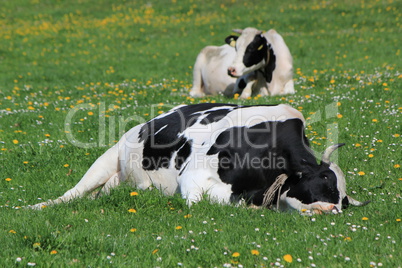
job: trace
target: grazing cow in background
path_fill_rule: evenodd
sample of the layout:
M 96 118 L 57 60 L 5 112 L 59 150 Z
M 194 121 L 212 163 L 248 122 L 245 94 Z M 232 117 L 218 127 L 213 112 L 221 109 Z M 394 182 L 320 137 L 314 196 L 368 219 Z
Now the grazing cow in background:
M 339 167 L 329 159 L 332 152 L 341 145 L 330 146 L 323 154 L 321 163 L 317 163 L 304 134 L 304 119 L 301 113 L 287 105 L 259 106 L 241 106 L 237 105 L 204 103 L 200 104 L 179 106 L 147 122 L 134 127 L 125 134 L 118 143 L 97 159 L 77 185 L 57 199 L 31 206 L 37 209 L 50 205 L 69 201 L 74 198 L 81 197 L 101 186 L 106 193 L 121 182 L 126 181 L 141 189 L 146 189 L 152 186 L 169 195 L 179 192 L 189 205 L 200 200 L 206 194 L 211 201 L 225 204 L 243 201 L 250 205 L 262 207 L 273 207 L 279 210 L 287 210 L 294 209 L 302 212 L 308 209 L 312 213 L 337 212 L 351 204 L 360 206 L 366 204 L 354 200 L 346 194 L 345 176 Z
M 264 33 L 254 28 L 247 28 L 243 30 L 234 30 L 234 32 L 240 33 L 240 36 L 228 36 L 225 40 L 228 45 L 219 46 L 207 46 L 198 55 L 193 71 L 193 87 L 189 94 L 194 97 L 202 97 L 206 95 L 213 95 L 222 92 L 225 96 L 232 97 L 236 93 L 240 95 L 240 98 L 246 98 L 258 94 L 263 96 L 270 95 L 294 94 L 293 73 L 293 61 L 289 50 L 281 35 L 272 29 Z

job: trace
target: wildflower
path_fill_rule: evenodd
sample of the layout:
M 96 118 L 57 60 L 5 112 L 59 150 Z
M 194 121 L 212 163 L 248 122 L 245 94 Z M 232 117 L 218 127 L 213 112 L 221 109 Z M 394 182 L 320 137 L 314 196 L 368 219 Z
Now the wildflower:
M 53 250 L 49 253 L 52 255 L 59 253 L 55 250 Z
M 349 237 L 346 237 L 345 236 L 344 241 L 350 241 L 353 240 Z
M 135 209 L 131 208 L 127 211 L 131 213 L 136 213 L 137 211 Z
M 253 249 L 252 251 L 251 249 L 251 254 L 255 256 L 258 256 L 260 254 L 258 250 Z
M 341 106 L 341 102 L 337 102 L 337 105 L 338 107 Z
M 50 137 L 50 134 L 45 134 L 46 137 Z
M 94 113 L 90 111 L 89 113 L 88 111 L 88 115 L 92 116 Z
M 375 123 L 379 121 L 376 119 L 372 119 L 372 122 L 376 122 Z
M 14 144 L 18 144 L 19 142 L 19 141 L 15 139 L 12 141 Z
M 182 226 L 176 226 L 175 229 L 177 230 L 181 230 L 182 228 Z
M 399 219 L 396 219 L 397 222 L 401 222 L 401 219 L 397 218 Z
M 9 233 L 11 233 L 15 234 L 17 232 L 14 230 L 10 230 Z
M 293 259 L 291 255 L 289 254 L 287 254 L 283 256 L 283 258 L 286 262 L 291 263 L 292 263 Z
M 358 143 L 357 144 L 356 142 L 355 147 L 360 147 L 362 145 Z
M 13 179 L 9 178 L 4 179 L 7 181 L 11 181 Z
M 240 253 L 236 252 L 235 251 L 232 255 L 232 257 L 235 257 L 236 258 L 240 256 Z
M 341 114 L 337 114 L 337 118 L 339 118 L 339 119 L 343 117 L 343 115 Z
M 193 216 L 190 214 L 188 214 L 183 217 L 185 218 L 191 218 Z
M 65 164 L 62 166 L 66 167 L 69 167 L 69 164 Z
M 157 253 L 159 250 L 160 249 L 156 249 L 152 251 L 152 253 L 153 255 Z
M 373 154 L 369 154 L 369 155 L 367 156 L 371 158 L 375 156 Z
M 400 165 L 398 164 L 396 164 L 395 163 L 394 168 L 400 168 Z
M 40 248 L 40 246 L 41 244 L 37 242 L 33 244 L 33 248 Z
M 138 192 L 132 192 L 131 191 L 130 196 L 137 196 L 138 194 Z
M 363 217 L 362 220 L 367 221 L 368 219 L 368 217 Z
M 137 231 L 137 229 L 135 228 L 131 228 L 130 231 L 131 232 L 133 233 Z
M 366 174 L 364 173 L 366 172 L 360 171 L 359 170 L 358 175 L 362 176 Z
M 400 137 L 400 134 L 394 134 L 393 137 Z

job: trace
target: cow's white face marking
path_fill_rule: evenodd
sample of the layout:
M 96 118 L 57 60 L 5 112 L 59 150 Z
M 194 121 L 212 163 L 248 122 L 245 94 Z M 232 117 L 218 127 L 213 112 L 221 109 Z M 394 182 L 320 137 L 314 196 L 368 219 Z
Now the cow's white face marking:
M 265 59 L 261 59 L 258 63 L 250 66 L 246 66 L 244 62 L 244 55 L 246 54 L 246 50 L 250 43 L 252 43 L 254 39 L 257 35 L 261 34 L 261 31 L 253 28 L 245 28 L 240 36 L 237 40 L 235 45 L 236 47 L 236 56 L 233 62 L 229 68 L 233 69 L 232 76 L 239 77 L 259 69 L 263 68 L 267 63 Z M 258 49 L 260 49 L 260 45 Z

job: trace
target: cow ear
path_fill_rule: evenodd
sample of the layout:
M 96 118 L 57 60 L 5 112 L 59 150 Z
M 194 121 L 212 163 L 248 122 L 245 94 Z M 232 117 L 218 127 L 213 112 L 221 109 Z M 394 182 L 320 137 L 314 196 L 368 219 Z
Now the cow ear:
M 226 36 L 225 41 L 226 43 L 233 47 L 235 47 L 236 43 L 236 41 L 238 38 L 238 36 L 231 35 L 227 37 Z

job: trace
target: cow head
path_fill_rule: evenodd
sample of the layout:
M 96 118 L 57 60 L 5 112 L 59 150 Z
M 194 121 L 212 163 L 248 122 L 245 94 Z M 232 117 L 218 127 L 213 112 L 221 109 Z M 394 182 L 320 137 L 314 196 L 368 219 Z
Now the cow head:
M 269 57 L 267 39 L 262 35 L 262 31 L 260 31 L 254 28 L 247 28 L 243 30 L 234 30 L 232 31 L 242 34 L 239 36 L 228 36 L 224 41 L 236 49 L 236 55 L 234 60 L 228 69 L 228 75 L 235 77 L 239 77 L 246 74 L 262 68 L 268 63 Z
M 300 178 L 296 178 L 296 182 L 292 182 L 288 190 L 281 194 L 279 208 L 283 210 L 290 209 L 295 209 L 302 212 L 317 214 L 332 212 L 337 213 L 350 204 L 357 206 L 361 206 L 366 205 L 370 201 L 360 202 L 352 198 L 346 194 L 346 186 L 345 177 L 338 165 L 330 161 L 330 155 L 338 148 L 345 144 L 337 144 L 331 146 L 325 150 L 322 156 L 322 160 L 320 164 L 314 163 L 302 163 L 302 169 L 300 174 Z

